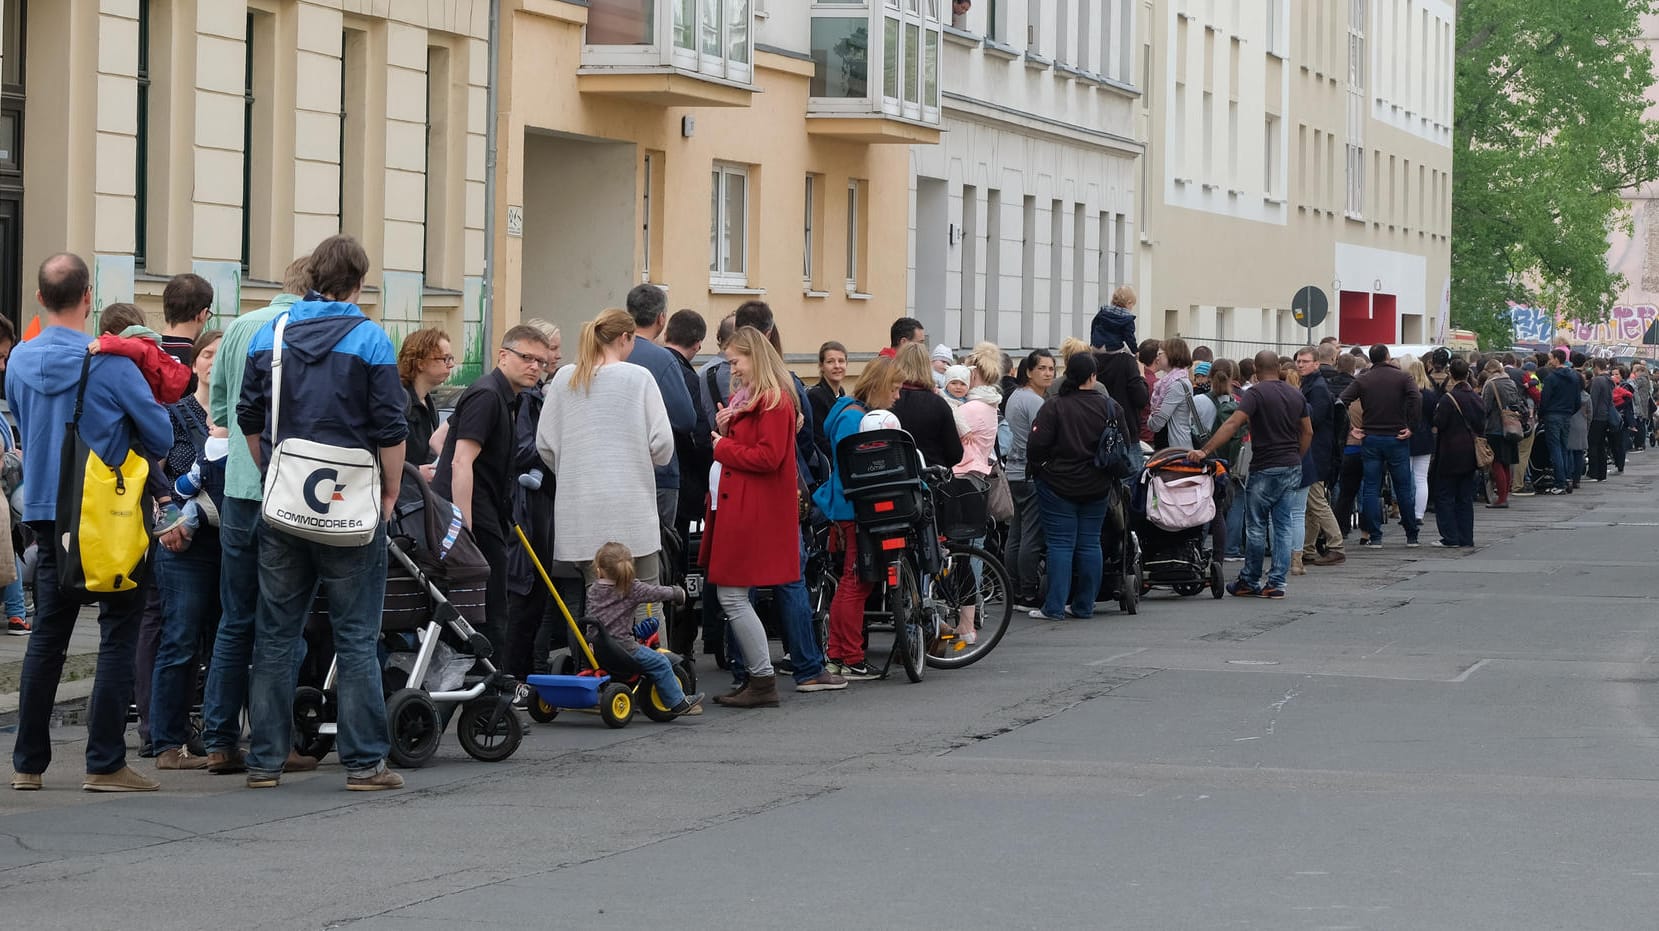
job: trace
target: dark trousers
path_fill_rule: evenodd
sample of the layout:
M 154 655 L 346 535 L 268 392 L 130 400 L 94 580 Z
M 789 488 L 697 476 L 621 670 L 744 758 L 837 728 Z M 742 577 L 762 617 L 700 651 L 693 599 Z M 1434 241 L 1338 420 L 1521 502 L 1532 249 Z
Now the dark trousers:
M 508 611 L 507 581 L 508 564 L 505 538 L 498 526 L 483 526 L 481 521 L 474 529 L 474 539 L 482 555 L 491 569 L 486 588 L 485 624 L 479 632 L 484 634 L 491 643 L 494 657 L 506 657 L 508 649 L 506 636 Z
M 161 642 L 164 622 L 159 590 L 155 584 L 144 585 L 144 600 L 134 653 L 134 701 L 138 711 L 140 740 L 147 745 L 151 743 L 150 720 L 154 669 Z M 150 554 L 152 565 L 159 547 L 153 545 Z M 43 545 L 40 550 L 44 553 L 47 547 Z
M 1593 480 L 1605 480 L 1607 476 L 1607 463 L 1613 431 L 1611 427 L 1603 420 L 1593 420 L 1589 425 L 1588 444 L 1588 466 L 1587 477 Z
M 1614 467 L 1622 473 L 1626 464 L 1626 454 L 1629 447 L 1629 440 L 1627 432 L 1622 426 L 1608 428 L 1608 448 Z
M 43 774 L 51 760 L 50 719 L 69 643 L 82 604 L 58 588 L 55 523 L 47 521 L 32 524 L 41 543 L 36 575 L 36 617 L 23 660 L 13 765 L 17 773 Z M 126 765 L 125 726 L 134 686 L 134 654 L 145 603 L 147 584 L 136 591 L 102 599 L 99 604 L 100 645 L 93 688 L 88 705 L 86 774 L 116 773 Z
M 1457 476 L 1440 474 L 1435 489 L 1435 518 L 1442 543 L 1459 546 L 1474 546 L 1474 499 L 1479 472 L 1472 472 Z
M 1338 494 L 1333 508 L 1336 518 L 1344 536 L 1353 529 L 1354 508 L 1363 480 L 1363 460 L 1359 452 L 1344 453 L 1340 466 L 1338 481 Z
M 1043 533 L 1042 514 L 1037 501 L 1035 482 L 1028 480 L 1010 480 L 1009 486 L 1016 513 L 1011 522 L 1004 552 L 1004 563 L 1012 579 L 1015 590 L 1015 602 L 1034 605 L 1041 594 L 1039 568 L 1046 544 Z
M 506 654 L 501 668 L 522 683 L 529 674 L 549 672 L 547 658 L 552 650 L 567 645 L 567 624 L 538 575 L 525 594 L 509 593 Z M 580 611 L 580 579 L 554 579 L 567 606 L 573 612 Z

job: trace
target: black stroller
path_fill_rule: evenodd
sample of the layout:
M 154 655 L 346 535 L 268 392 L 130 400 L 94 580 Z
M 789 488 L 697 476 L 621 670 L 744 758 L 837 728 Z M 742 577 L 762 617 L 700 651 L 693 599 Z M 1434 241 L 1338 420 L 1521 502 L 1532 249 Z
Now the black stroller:
M 1151 455 L 1137 480 L 1131 521 L 1140 544 L 1141 590 L 1143 594 L 1154 587 L 1169 587 L 1179 596 L 1192 596 L 1209 587 L 1213 598 L 1220 599 L 1225 592 L 1221 555 L 1213 552 L 1209 530 L 1210 522 L 1230 504 L 1226 461 L 1215 458 L 1196 463 L 1186 460 L 1187 449 L 1165 449 Z
M 522 724 L 512 706 L 519 684 L 490 664 L 491 644 L 468 620 L 482 621 L 489 568 L 463 524 L 459 509 L 433 491 L 412 464 L 405 464 L 400 497 L 390 524 L 387 544 L 390 556 L 381 628 L 385 660 L 382 673 L 391 742 L 389 757 L 398 767 L 416 768 L 432 760 L 451 713 L 458 709 L 457 735 L 463 749 L 475 759 L 494 763 L 511 757 L 523 738 Z M 337 731 L 334 689 L 335 667 L 331 662 L 320 686 L 299 687 L 294 704 L 294 744 L 299 753 L 320 758 L 332 749 Z M 327 617 L 326 602 L 320 592 L 313 610 L 313 621 Z

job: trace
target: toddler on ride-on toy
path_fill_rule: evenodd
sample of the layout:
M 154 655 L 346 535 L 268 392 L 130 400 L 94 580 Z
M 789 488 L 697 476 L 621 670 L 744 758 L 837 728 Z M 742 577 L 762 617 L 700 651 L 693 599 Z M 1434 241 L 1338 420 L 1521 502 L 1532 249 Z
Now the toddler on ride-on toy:
M 651 678 L 662 700 L 675 715 L 688 714 L 698 707 L 703 698 L 701 692 L 687 697 L 682 689 L 668 657 L 639 643 L 634 632 L 634 611 L 639 604 L 669 601 L 682 606 L 687 598 L 684 588 L 649 584 L 636 580 L 633 556 L 626 546 L 617 542 L 609 542 L 600 547 L 594 559 L 595 581 L 588 586 L 586 593 L 586 616 L 598 622 L 611 637 Z

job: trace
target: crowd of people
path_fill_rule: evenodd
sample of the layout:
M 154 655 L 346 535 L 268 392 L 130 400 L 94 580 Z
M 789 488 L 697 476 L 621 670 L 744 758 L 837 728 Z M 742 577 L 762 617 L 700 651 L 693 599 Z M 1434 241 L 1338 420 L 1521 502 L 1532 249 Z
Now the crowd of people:
M 1289 576 L 1344 564 L 1355 528 L 1359 548 L 1379 547 L 1396 519 L 1410 548 L 1432 508 L 1439 547 L 1474 546 L 1474 504 L 1506 509 L 1515 495 L 1572 493 L 1582 479 L 1602 481 L 1653 438 L 1655 389 L 1650 372 L 1560 350 L 1537 356 L 1391 358 L 1385 345 L 1345 351 L 1335 342 L 1233 361 L 1178 338 L 1137 340 L 1133 289 L 1119 287 L 1082 339 L 1013 359 L 989 342 L 959 357 L 908 316 L 893 322 L 888 346 L 850 378 L 847 347 L 834 341 L 818 347 L 818 382 L 810 388 L 785 365 L 783 336 L 767 304 L 752 300 L 716 324 L 714 358 L 698 368 L 709 323 L 692 309 L 668 314 L 663 290 L 644 284 L 582 326 L 570 365 L 559 329 L 533 319 L 505 330 L 491 367 L 441 417 L 435 393 L 457 367 L 449 334 L 429 327 L 393 341 L 356 306 L 369 259 L 351 236 L 332 236 L 291 266 L 273 303 L 211 330 L 212 285 L 193 274 L 174 277 L 163 291 L 165 331 L 154 334 L 131 304 L 105 307 L 90 343 L 91 275 L 79 256 L 56 254 L 38 270 L 43 327 L 24 343 L 0 326 L 0 366 L 20 434 L 2 431 L 18 549 L 37 540 L 34 623 L 23 669 L 12 788 L 41 789 L 50 759 L 49 716 L 81 599 L 61 588 L 55 567 L 60 456 L 68 423 L 106 463 L 134 449 L 153 464 L 147 491 L 157 510 L 152 578 L 134 589 L 97 597 L 101 648 L 88 712 L 85 790 L 152 791 L 160 784 L 126 763 L 126 707 L 136 698 L 143 751 L 159 769 L 243 773 L 250 788 L 277 787 L 283 774 L 317 768 L 294 750 L 291 708 L 309 651 L 322 648 L 335 666 L 339 754 L 349 790 L 397 789 L 404 780 L 386 767 L 389 739 L 377 642 L 387 572 L 386 525 L 404 481 L 405 465 L 455 506 L 490 569 L 477 626 L 510 676 L 544 672 L 565 625 L 514 532 L 522 529 L 565 600 L 631 646 L 632 623 L 688 598 L 672 581 L 694 564 L 706 578 L 701 616 L 679 612 L 668 646 L 691 655 L 698 635 L 735 682 L 716 702 L 741 709 L 778 706 L 780 672 L 801 692 L 837 691 L 879 675 L 865 657 L 864 606 L 873 586 L 857 573 L 854 513 L 833 466 L 837 445 L 881 412 L 968 493 L 1008 492 L 1001 551 L 1017 608 L 1049 621 L 1092 616 L 1100 587 L 1107 502 L 1119 478 L 1101 464 L 1102 436 L 1125 436 L 1135 469 L 1157 450 L 1229 463 L 1207 539 L 1215 561 L 1243 561 L 1227 590 L 1239 597 L 1285 598 Z M 846 561 L 820 643 L 803 577 L 813 519 L 831 522 L 831 549 Z M 367 498 L 373 524 L 348 539 L 318 529 L 350 521 L 296 521 L 285 496 L 294 493 L 320 514 L 343 515 Z M 654 652 L 638 652 L 675 714 L 700 714 L 702 695 L 686 695 Z M 767 592 L 786 654 L 775 663 L 756 604 Z M 3 591 L 11 633 L 31 633 L 17 582 Z M 285 458 L 337 456 L 289 490 Z M 974 608 L 962 608 L 949 634 L 974 642 Z M 327 611 L 326 644 L 306 642 L 312 612 Z M 202 666 L 200 735 L 188 720 Z M 369 485 L 350 476 L 367 460 Z

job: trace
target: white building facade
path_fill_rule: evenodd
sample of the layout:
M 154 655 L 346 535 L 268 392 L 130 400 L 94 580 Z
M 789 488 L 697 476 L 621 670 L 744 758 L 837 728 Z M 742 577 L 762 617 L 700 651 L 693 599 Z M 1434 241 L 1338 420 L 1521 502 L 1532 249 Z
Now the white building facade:
M 937 146 L 912 146 L 913 188 L 909 312 L 925 324 L 932 341 L 965 348 L 986 339 L 1010 349 L 1057 345 L 1065 335 L 1086 335 L 1091 317 L 1116 286 L 1134 280 L 1139 143 L 1136 128 L 1142 84 L 1138 0 L 977 0 L 969 12 L 945 27 L 940 72 L 943 139 Z
M 1148 152 L 1142 166 L 1146 202 L 1139 246 L 1141 334 L 1212 344 L 1220 355 L 1240 356 L 1264 347 L 1286 349 L 1330 335 L 1347 344 L 1432 342 L 1440 332 L 1450 261 L 1451 132 L 1455 9 L 1447 0 L 1143 0 L 1149 79 L 1142 105 Z M 1311 332 L 1297 323 L 1289 309 L 1296 290 L 1314 284 L 1329 296 L 1329 316 Z

